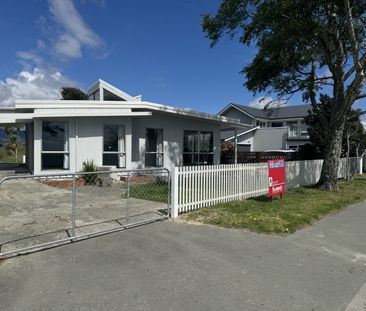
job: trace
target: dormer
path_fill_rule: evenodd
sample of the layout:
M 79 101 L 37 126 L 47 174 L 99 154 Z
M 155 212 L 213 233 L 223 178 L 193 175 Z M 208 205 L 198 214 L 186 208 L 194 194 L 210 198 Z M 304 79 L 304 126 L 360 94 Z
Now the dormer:
M 141 101 L 142 99 L 142 95 L 136 96 L 132 96 L 126 93 L 112 85 L 104 81 L 105 80 L 98 79 L 88 90 L 87 95 L 89 100 L 112 101 Z

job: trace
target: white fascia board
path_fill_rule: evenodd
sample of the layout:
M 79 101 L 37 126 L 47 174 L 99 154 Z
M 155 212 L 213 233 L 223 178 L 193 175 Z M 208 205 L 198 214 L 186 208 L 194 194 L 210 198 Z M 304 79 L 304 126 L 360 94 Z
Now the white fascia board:
M 34 114 L 32 113 L 19 113 L 13 112 L 15 113 L 1 113 L 0 116 L 0 124 L 10 124 L 19 123 L 30 122 L 33 120 Z
M 136 101 L 111 101 L 89 100 L 16 100 L 15 105 L 16 109 L 46 109 L 77 108 L 124 108 L 122 109 L 136 107 Z
M 34 115 L 35 118 L 43 118 L 66 117 L 76 117 L 80 118 L 85 117 L 96 117 L 111 116 L 115 117 L 128 116 L 151 116 L 153 112 L 133 112 L 126 110 L 115 110 L 109 109 L 111 110 L 103 109 L 105 110 L 98 109 L 92 110 L 88 109 L 83 111 L 77 110 L 62 111 L 61 108 L 53 111 L 48 112 L 42 111 L 37 111 Z
M 256 127 L 251 129 L 247 131 L 241 133 L 236 136 L 239 137 L 246 134 L 256 130 L 260 128 L 260 126 L 258 126 Z M 226 139 L 225 140 L 225 141 L 229 141 L 235 138 L 235 135 Z

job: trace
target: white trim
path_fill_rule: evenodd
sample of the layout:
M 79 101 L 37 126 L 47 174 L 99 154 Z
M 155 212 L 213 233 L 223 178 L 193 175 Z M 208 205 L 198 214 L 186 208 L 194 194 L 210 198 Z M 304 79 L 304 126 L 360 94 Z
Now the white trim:
M 139 98 L 139 96 L 134 97 L 121 90 L 114 86 L 101 79 L 98 79 L 95 83 L 90 86 L 88 90 L 87 95 L 89 95 L 96 91 L 98 88 L 100 92 L 100 101 L 103 101 L 104 98 L 102 89 L 104 89 L 112 93 L 126 101 L 141 101 L 141 94 Z
M 256 130 L 260 128 L 260 126 L 256 126 L 255 128 L 249 129 L 249 130 L 236 135 L 238 137 L 239 137 L 252 131 Z M 235 135 L 233 136 L 226 139 L 225 138 L 225 142 L 228 141 L 229 141 L 235 138 Z

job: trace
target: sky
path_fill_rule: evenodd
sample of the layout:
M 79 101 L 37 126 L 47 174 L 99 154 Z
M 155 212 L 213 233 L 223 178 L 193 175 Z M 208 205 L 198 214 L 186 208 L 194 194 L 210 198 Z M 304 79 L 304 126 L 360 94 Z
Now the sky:
M 49 99 L 59 98 L 59 91 L 62 86 L 75 86 L 85 90 L 99 78 L 104 80 L 132 95 L 143 95 L 143 100 L 206 112 L 216 113 L 231 102 L 259 107 L 267 101 L 259 101 L 265 94 L 253 94 L 243 87 L 245 80 L 240 71 L 255 56 L 255 47 L 246 47 L 235 41 L 224 38 L 213 49 L 201 28 L 202 13 L 215 13 L 220 2 L 219 0 L 75 0 L 13 0 L 0 2 L 0 34 L 1 38 L 0 61 L 0 106 L 10 106 L 14 104 L 14 98 L 33 99 Z M 288 104 L 302 104 L 301 95 L 292 98 Z M 364 102 L 357 105 L 366 108 Z

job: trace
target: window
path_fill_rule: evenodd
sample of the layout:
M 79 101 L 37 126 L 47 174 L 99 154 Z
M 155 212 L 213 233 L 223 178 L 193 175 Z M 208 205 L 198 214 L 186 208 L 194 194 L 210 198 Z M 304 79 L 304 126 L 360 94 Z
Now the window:
M 266 122 L 265 122 L 258 120 L 256 121 L 256 125 L 261 127 L 262 128 L 266 127 Z
M 124 131 L 124 127 L 119 125 L 104 125 L 103 136 L 103 165 L 108 166 L 115 166 L 119 168 L 125 167 L 125 148 Z
M 295 145 L 289 145 L 289 149 L 292 150 L 297 151 L 299 146 Z
M 159 167 L 163 166 L 163 130 L 161 129 L 148 129 L 150 128 L 146 129 L 146 135 L 145 158 L 145 167 Z
M 213 132 L 197 131 L 184 131 L 184 136 L 183 159 L 183 165 L 213 165 Z
M 271 127 L 282 127 L 283 126 L 283 122 L 272 122 L 271 125 Z
M 41 164 L 41 169 L 44 170 L 56 169 L 65 170 L 69 170 L 69 146 L 68 123 L 60 121 L 42 121 L 42 141 Z

